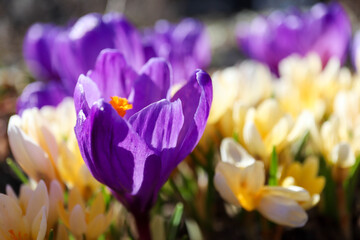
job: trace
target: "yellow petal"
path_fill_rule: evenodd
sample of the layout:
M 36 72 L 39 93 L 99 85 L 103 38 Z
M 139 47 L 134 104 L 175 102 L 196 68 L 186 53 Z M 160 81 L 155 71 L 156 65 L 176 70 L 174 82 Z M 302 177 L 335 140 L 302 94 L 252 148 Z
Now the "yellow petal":
M 73 209 L 76 205 L 80 205 L 83 211 L 85 210 L 85 204 L 79 191 L 76 187 L 75 187 L 70 190 L 68 201 L 68 210 L 70 211 L 74 210 Z
M 87 225 L 85 219 L 85 214 L 82 207 L 78 204 L 74 206 L 70 214 L 69 219 L 70 231 L 76 236 L 80 236 L 85 233 L 87 229 Z
M 216 167 L 214 181 L 215 187 L 222 197 L 224 199 L 230 203 L 231 203 L 237 206 L 240 206 L 238 199 L 236 197 L 239 191 L 240 183 L 240 178 L 241 170 L 235 166 L 228 163 L 219 162 Z
M 47 219 L 46 214 L 47 216 L 47 210 L 45 206 L 43 206 L 36 216 L 32 222 L 31 234 L 33 239 L 40 240 L 41 240 L 45 239 L 45 237 L 47 229 Z
M 275 125 L 281 118 L 283 115 L 283 113 L 280 108 L 276 100 L 274 99 L 268 99 L 264 101 L 257 107 L 255 120 L 257 128 L 258 127 L 261 134 L 263 136 L 270 132 L 271 130 Z
M 235 197 L 236 191 L 235 194 L 229 186 L 229 184 L 224 176 L 221 172 L 216 172 L 214 178 L 214 185 L 216 189 L 224 200 L 236 206 L 241 206 L 236 196 Z
M 54 239 L 59 240 L 69 240 L 69 235 L 64 225 L 59 223 L 57 229 L 56 238 Z
M 11 117 L 8 128 L 9 143 L 13 154 L 16 160 L 25 172 L 31 177 L 37 180 L 43 179 L 55 179 L 55 174 L 54 169 L 45 152 L 35 141 L 23 132 L 18 123 L 21 119 L 16 115 Z
M 49 200 L 49 206 L 48 225 L 48 230 L 53 227 L 57 221 L 58 217 L 58 209 L 59 202 L 62 206 L 63 202 L 63 195 L 64 197 L 63 191 L 58 181 L 54 180 L 51 183 L 50 187 Z
M 265 186 L 262 190 L 262 195 L 267 195 L 278 196 L 286 198 L 293 199 L 294 201 L 303 202 L 309 201 L 310 197 L 309 193 L 304 188 L 296 186 L 283 187 L 279 186 Z
M 8 231 L 8 230 L 12 229 L 16 232 L 22 230 L 20 229 L 24 227 L 22 221 L 22 211 L 20 207 L 18 205 L 16 200 L 6 195 L 2 194 L 0 194 L 0 229 L 2 229 L 7 235 Z
M 105 223 L 105 218 L 104 214 L 98 214 L 93 220 L 89 222 L 89 224 L 87 228 L 86 235 L 88 239 L 97 239 L 101 234 L 105 232 L 106 228 Z
M 35 218 L 43 207 L 45 207 L 46 216 L 47 218 L 49 207 L 49 201 L 47 189 L 45 183 L 41 180 L 38 184 L 37 188 L 36 188 L 31 197 L 28 204 L 26 211 L 26 217 L 30 223 L 34 221 Z
M 254 123 L 250 121 L 245 123 L 243 131 L 243 136 L 244 142 L 247 148 L 252 155 L 260 156 L 265 158 L 267 155 L 267 153 L 265 145 L 259 132 Z
M 105 210 L 105 204 L 103 196 L 101 192 L 99 193 L 98 193 L 92 203 L 89 215 L 89 221 L 93 220 L 96 216 L 100 214 L 104 214 Z

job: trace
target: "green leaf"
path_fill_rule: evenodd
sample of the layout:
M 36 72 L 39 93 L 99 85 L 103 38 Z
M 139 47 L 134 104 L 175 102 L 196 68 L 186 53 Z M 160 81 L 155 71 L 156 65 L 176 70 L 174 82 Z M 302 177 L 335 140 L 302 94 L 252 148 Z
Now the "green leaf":
M 53 240 L 54 238 L 54 234 L 53 229 L 50 229 L 48 240 Z
M 180 224 L 183 213 L 183 209 L 184 209 L 183 205 L 181 202 L 176 205 L 172 216 L 170 220 L 169 226 L 168 237 L 169 240 L 175 240 L 177 231 Z
M 6 161 L 6 162 L 8 165 L 19 179 L 25 184 L 29 183 L 27 178 L 20 168 L 19 167 L 11 158 L 7 158 Z
M 278 185 L 277 179 L 278 165 L 278 158 L 275 146 L 274 146 L 272 151 L 271 158 L 270 166 L 269 171 L 269 183 L 268 181 L 269 186 L 274 186 Z
M 358 156 L 354 165 L 352 166 L 346 179 L 344 182 L 344 187 L 346 196 L 346 200 L 348 211 L 351 212 L 353 208 L 354 198 L 355 189 L 358 182 L 358 176 L 360 173 L 360 156 Z
M 233 132 L 233 139 L 237 142 L 239 142 L 239 136 L 237 132 Z
M 294 146 L 295 150 L 294 159 L 297 161 L 302 162 L 304 161 L 303 152 L 304 149 L 308 140 L 310 135 L 309 131 L 306 132 L 306 133 L 300 141 Z

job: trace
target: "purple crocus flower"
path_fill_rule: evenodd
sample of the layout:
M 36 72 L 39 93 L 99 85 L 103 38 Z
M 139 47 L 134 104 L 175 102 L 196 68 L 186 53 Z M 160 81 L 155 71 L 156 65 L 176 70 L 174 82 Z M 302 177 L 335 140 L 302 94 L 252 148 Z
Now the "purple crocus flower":
M 50 24 L 46 24 L 36 23 L 29 28 L 25 37 L 23 45 L 23 53 L 25 61 L 32 75 L 38 80 L 44 81 L 46 82 L 52 80 L 59 80 L 58 72 L 54 69 L 51 52 L 53 51 L 53 47 L 55 39 L 62 30 L 62 29 L 54 25 Z
M 159 190 L 167 180 L 171 172 L 194 148 L 200 139 L 206 124 L 212 100 L 212 87 L 211 80 L 208 74 L 201 70 L 196 70 L 189 80 L 172 98 L 169 93 L 172 73 L 170 66 L 163 58 L 152 58 L 143 66 L 139 72 L 134 71 L 119 51 L 113 50 L 103 50 L 98 58 L 94 70 L 89 72 L 87 76 L 81 75 L 75 89 L 74 98 L 77 115 L 75 130 L 81 153 L 85 162 L 96 179 L 110 188 L 118 200 L 122 202 L 135 217 L 140 235 L 143 240 L 149 238 L 148 220 L 148 211 L 155 203 Z
M 266 17 L 262 16 L 256 18 L 248 25 L 240 24 L 237 30 L 237 36 L 238 44 L 245 54 L 254 59 L 267 64 L 274 73 L 278 73 L 278 64 L 284 58 L 295 53 L 303 56 L 311 52 L 318 53 L 324 66 L 331 57 L 336 57 L 343 63 L 346 58 L 346 54 L 351 33 L 351 25 L 348 17 L 345 11 L 340 4 L 334 2 L 327 5 L 321 3 L 314 6 L 307 12 L 302 12 L 296 9 L 292 9 L 285 12 L 276 11 Z
M 210 42 L 204 24 L 197 20 L 188 18 L 175 25 L 163 20 L 158 21 L 152 29 L 145 29 L 143 36 L 144 46 L 146 59 L 157 56 L 165 58 L 171 63 L 174 73 L 174 83 L 184 83 L 190 76 L 196 68 L 205 68 L 209 65 L 211 58 Z
M 57 38 L 54 45 L 54 64 L 59 74 L 66 89 L 72 93 L 80 74 L 84 74 L 89 70 L 93 68 L 97 57 L 102 49 L 109 48 L 116 48 L 121 51 L 128 60 L 128 63 L 132 65 L 135 69 L 139 69 L 144 62 L 143 54 L 140 36 L 137 31 L 122 15 L 114 13 L 110 13 L 103 16 L 100 14 L 92 13 L 84 16 L 77 20 L 72 27 L 60 34 Z
M 36 82 L 28 84 L 17 101 L 17 111 L 20 116 L 24 110 L 30 108 L 37 107 L 35 108 L 40 108 L 47 105 L 56 106 L 67 96 L 68 96 L 60 83 L 56 81 L 51 81 L 47 83 L 41 82 Z
M 127 61 L 134 69 L 139 70 L 144 63 L 144 55 L 140 35 L 134 27 L 128 22 L 124 16 L 114 13 L 110 13 L 103 15 L 92 13 L 82 17 L 72 24 L 63 28 L 50 24 L 34 24 L 28 31 L 24 40 L 23 52 L 25 60 L 28 66 L 30 71 L 37 80 L 48 82 L 58 81 L 60 84 L 35 84 L 27 88 L 18 101 L 18 113 L 29 107 L 41 107 L 47 105 L 57 105 L 60 100 L 60 96 L 67 96 L 73 95 L 75 85 L 80 74 L 84 74 L 93 68 L 97 57 L 101 50 L 108 48 L 118 49 L 126 57 Z M 54 95 L 50 95 L 52 91 Z
M 353 65 L 357 71 L 359 71 L 360 63 L 360 31 L 357 31 L 354 35 L 352 42 L 351 49 L 351 60 Z

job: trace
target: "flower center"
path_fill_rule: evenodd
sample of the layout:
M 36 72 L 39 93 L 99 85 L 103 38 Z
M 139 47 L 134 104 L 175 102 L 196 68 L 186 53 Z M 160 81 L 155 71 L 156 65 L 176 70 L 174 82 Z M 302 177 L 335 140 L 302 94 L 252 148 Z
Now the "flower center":
M 22 236 L 21 232 L 18 232 L 18 233 L 17 237 L 14 231 L 15 230 L 10 229 L 12 230 L 7 231 L 10 233 L 10 239 L 13 240 L 28 240 L 28 235 L 26 233 Z
M 133 108 L 132 104 L 130 104 L 126 98 L 121 98 L 116 96 L 112 96 L 110 102 L 109 102 L 112 106 L 117 112 L 121 117 L 124 117 L 126 113 L 126 111 L 131 109 Z

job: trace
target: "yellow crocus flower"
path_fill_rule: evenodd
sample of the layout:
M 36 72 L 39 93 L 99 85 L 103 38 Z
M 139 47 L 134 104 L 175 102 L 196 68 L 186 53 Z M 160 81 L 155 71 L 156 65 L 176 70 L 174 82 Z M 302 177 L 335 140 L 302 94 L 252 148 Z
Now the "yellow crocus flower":
M 247 108 L 242 105 L 237 105 L 238 109 L 234 111 L 234 120 L 237 124 L 235 129 L 238 134 L 240 143 L 242 143 L 251 155 L 259 159 L 263 160 L 266 166 L 268 165 L 268 160 L 272 151 L 273 146 L 276 146 L 277 150 L 280 151 L 288 144 L 287 137 L 293 125 L 293 121 L 291 117 L 280 109 L 278 102 L 274 99 L 266 99 L 256 108 Z
M 320 195 L 325 185 L 325 178 L 322 176 L 318 176 L 319 166 L 319 160 L 315 157 L 308 157 L 302 165 L 300 162 L 293 162 L 283 171 L 283 175 L 280 182 L 280 185 L 285 187 L 292 186 L 297 186 L 301 187 L 305 189 L 309 192 L 310 196 L 309 201 L 301 203 L 301 204 L 305 209 L 309 209 L 314 206 L 318 203 L 320 199 Z
M 50 193 L 48 194 L 47 188 L 44 182 L 40 181 L 34 191 L 28 185 L 22 185 L 20 191 L 19 197 L 18 198 L 10 186 L 6 188 L 7 194 L 0 194 L 0 238 L 6 240 L 43 240 L 48 233 L 48 229 L 55 224 L 56 212 L 53 208 L 54 203 L 61 200 L 57 198 L 59 189 L 61 189 L 59 184 L 55 182 L 52 183 Z
M 275 223 L 286 226 L 295 227 L 299 227 L 304 226 L 308 218 L 306 213 L 299 203 L 309 201 L 310 197 L 308 192 L 303 188 L 296 186 L 283 187 L 279 186 L 265 186 L 265 174 L 264 163 L 253 158 L 240 145 L 230 138 L 225 138 L 221 145 L 221 162 L 217 163 L 214 181 L 216 189 L 225 200 L 234 205 L 243 207 L 246 211 L 258 210 L 264 216 Z
M 68 200 L 67 209 L 66 211 L 63 204 L 59 204 L 58 207 L 60 219 L 61 219 L 69 231 L 78 239 L 82 239 L 82 236 L 85 235 L 87 240 L 96 239 L 107 230 L 111 222 L 112 218 L 112 208 L 106 212 L 104 199 L 101 192 L 98 192 L 94 198 L 90 207 L 88 209 L 78 189 L 75 187 L 70 190 Z
M 22 168 L 30 177 L 36 181 L 43 179 L 48 186 L 51 181 L 55 179 L 62 183 L 65 183 L 68 187 L 77 186 L 85 197 L 89 197 L 94 190 L 99 187 L 99 183 L 92 177 L 81 156 L 74 132 L 74 127 L 76 119 L 73 99 L 67 98 L 56 107 L 46 106 L 40 109 L 34 108 L 25 110 L 21 116 L 17 115 L 12 116 L 9 121 L 8 132 L 10 146 L 16 160 Z
M 315 54 L 310 54 L 303 58 L 297 55 L 293 55 L 281 61 L 279 66 L 280 74 L 280 80 L 274 88 L 275 90 L 275 95 L 283 109 L 291 114 L 295 119 L 302 111 L 307 110 L 313 113 L 317 122 L 318 122 L 323 118 L 325 114 L 329 114 L 332 110 L 333 100 L 337 92 L 341 89 L 346 89 L 350 87 L 352 79 L 351 74 L 347 68 L 341 68 L 340 61 L 335 58 L 330 59 L 324 69 L 322 69 L 321 58 Z

